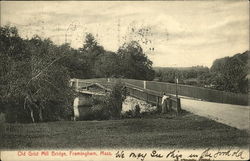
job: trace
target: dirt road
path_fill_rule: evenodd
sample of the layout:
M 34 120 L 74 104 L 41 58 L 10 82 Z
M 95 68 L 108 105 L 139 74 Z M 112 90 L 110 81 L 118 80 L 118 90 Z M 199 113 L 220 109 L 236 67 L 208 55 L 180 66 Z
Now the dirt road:
M 235 127 L 239 129 L 242 129 L 250 131 L 249 128 L 250 122 L 249 120 L 250 108 L 249 106 L 245 106 L 226 104 L 209 102 L 196 100 L 188 99 L 181 99 L 181 103 L 182 109 L 186 110 L 195 114 L 206 117 L 230 126 Z

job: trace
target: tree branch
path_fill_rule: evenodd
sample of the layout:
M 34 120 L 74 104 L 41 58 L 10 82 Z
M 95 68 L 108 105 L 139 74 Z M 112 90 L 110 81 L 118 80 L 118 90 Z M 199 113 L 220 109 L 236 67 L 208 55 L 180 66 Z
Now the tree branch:
M 27 87 L 31 81 L 37 78 L 45 71 L 52 65 L 57 61 L 66 56 L 65 54 L 65 56 L 58 58 L 54 60 L 47 66 L 43 69 L 35 76 L 30 79 L 26 85 Z

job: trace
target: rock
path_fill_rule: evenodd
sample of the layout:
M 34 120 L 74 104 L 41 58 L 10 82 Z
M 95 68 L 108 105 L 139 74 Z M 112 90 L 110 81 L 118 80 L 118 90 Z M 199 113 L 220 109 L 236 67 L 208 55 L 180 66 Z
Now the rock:
M 139 104 L 140 109 L 140 113 L 144 112 L 148 112 L 153 111 L 157 109 L 157 107 L 145 102 L 145 101 L 140 100 L 129 96 L 127 96 L 127 97 L 124 101 L 122 105 L 122 113 L 126 113 L 125 112 L 130 110 L 134 111 L 137 104 L 138 106 Z

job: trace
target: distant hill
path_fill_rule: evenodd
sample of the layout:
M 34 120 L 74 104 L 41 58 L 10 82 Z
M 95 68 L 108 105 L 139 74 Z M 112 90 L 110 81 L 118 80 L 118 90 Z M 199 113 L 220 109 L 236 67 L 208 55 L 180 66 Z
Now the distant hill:
M 207 68 L 209 67 L 203 66 L 193 66 L 191 67 L 153 67 L 153 69 L 157 72 L 162 71 L 173 70 L 184 71 L 188 71 L 193 69 L 194 70 Z

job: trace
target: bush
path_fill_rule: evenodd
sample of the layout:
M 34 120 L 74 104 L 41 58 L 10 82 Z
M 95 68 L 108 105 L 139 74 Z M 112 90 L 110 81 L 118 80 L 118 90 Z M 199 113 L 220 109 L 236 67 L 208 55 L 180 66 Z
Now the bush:
M 110 118 L 109 107 L 108 109 L 107 105 L 105 101 L 106 101 L 106 97 L 104 96 L 93 96 L 90 102 L 91 102 L 91 105 L 89 106 L 80 106 L 79 108 L 80 116 L 79 120 L 106 120 Z
M 147 111 L 141 112 L 140 116 L 141 114 L 141 117 L 151 116 L 149 115 L 156 115 L 160 113 L 156 110 L 152 110 L 154 111 Z
M 83 107 L 88 109 L 84 109 L 83 113 L 80 105 L 79 107 L 80 117 L 76 119 L 79 120 L 94 120 L 97 118 L 94 118 L 94 115 L 92 111 L 91 112 L 91 107 Z
M 106 120 L 110 118 L 110 114 L 108 108 L 104 106 L 102 105 L 104 104 L 98 104 L 100 105 L 95 105 L 91 107 L 91 111 L 93 115 L 94 118 L 98 120 Z
M 126 111 L 126 112 L 122 114 L 122 118 L 132 118 L 133 117 L 132 112 L 133 114 L 132 110 L 130 110 Z
M 126 111 L 126 112 L 122 114 L 122 118 L 140 118 L 141 116 L 141 109 L 139 105 L 138 104 L 136 105 L 135 106 L 132 110 Z
M 126 88 L 123 83 L 120 82 L 122 81 L 118 81 L 113 87 L 111 92 L 106 98 L 106 99 L 105 103 L 109 110 L 110 114 L 110 118 L 116 119 L 121 117 L 122 106 L 122 102 L 126 99 L 127 92 Z
M 138 104 L 135 106 L 134 113 L 135 118 L 136 117 L 140 117 L 140 110 L 141 110 L 139 105 Z
M 81 113 L 81 114 L 78 120 L 106 120 L 110 118 L 110 115 L 108 109 L 104 106 L 100 104 L 96 105 L 95 105 L 91 107 L 85 107 L 83 108 L 88 108 L 84 110 L 84 113 Z
M 12 104 L 8 106 L 5 111 L 5 121 L 8 123 L 27 123 L 31 122 L 31 117 L 30 117 L 28 112 L 25 110 L 24 110 L 22 106 L 14 104 Z
M 70 120 L 73 115 L 73 110 L 70 106 L 66 106 L 62 103 L 58 102 L 50 101 L 47 106 L 47 108 L 46 108 L 41 112 L 43 112 L 44 120 L 45 121 L 53 121 L 66 120 Z

